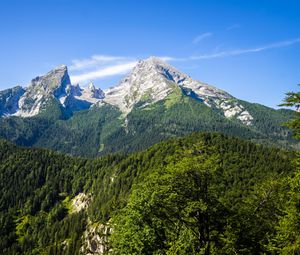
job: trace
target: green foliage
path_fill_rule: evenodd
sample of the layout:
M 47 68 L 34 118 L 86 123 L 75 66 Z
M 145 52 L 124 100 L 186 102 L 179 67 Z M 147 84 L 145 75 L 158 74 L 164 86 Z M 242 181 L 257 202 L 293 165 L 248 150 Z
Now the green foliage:
M 287 176 L 291 167 L 288 163 L 279 167 L 276 156 L 263 152 L 260 147 L 239 144 L 237 148 L 230 142 L 224 144 L 221 137 L 205 137 L 203 144 L 188 139 L 181 141 L 180 146 L 173 143 L 174 152 L 164 159 L 164 167 L 155 167 L 152 173 L 140 184 L 134 187 L 128 203 L 114 218 L 115 228 L 112 238 L 113 249 L 116 254 L 251 254 L 268 253 L 268 249 L 264 247 L 269 241 L 266 237 L 268 233 L 275 233 L 275 228 L 278 223 L 278 215 L 281 211 L 287 195 L 284 182 L 280 175 Z
M 166 99 L 146 106 L 142 106 L 147 102 L 147 98 L 142 99 L 135 107 L 125 118 L 118 109 L 109 105 L 95 106 L 88 110 L 79 111 L 71 115 L 60 107 L 54 100 L 37 116 L 30 118 L 20 118 L 16 117 L 6 118 L 0 118 L 0 136 L 19 145 L 49 148 L 73 155 L 90 157 L 121 151 L 125 153 L 142 150 L 158 142 L 175 137 L 180 137 L 198 131 L 221 132 L 228 135 L 232 135 L 264 144 L 286 148 L 294 148 L 298 145 L 291 137 L 291 133 L 287 127 L 283 127 L 282 123 L 290 120 L 293 116 L 293 111 L 275 110 L 258 104 L 242 103 L 254 118 L 251 126 L 244 125 L 238 120 L 225 118 L 224 113 L 219 109 L 207 107 L 198 97 L 187 96 L 186 97 L 178 87 Z
M 217 170 L 215 169 L 218 165 L 217 161 L 213 156 L 206 159 L 204 155 L 200 155 L 195 157 L 185 157 L 175 164 L 171 164 L 160 171 L 153 173 L 141 186 L 134 190 L 126 207 L 116 218 L 115 222 L 116 226 L 112 237 L 114 253 L 119 254 L 206 254 L 211 250 L 216 248 L 216 243 L 209 240 L 215 240 L 218 233 L 218 227 L 222 218 L 218 214 L 220 205 L 216 195 L 213 178 L 215 178 Z
M 285 179 L 286 187 L 288 191 L 288 198 L 285 203 L 285 207 L 282 209 L 281 216 L 279 219 L 279 223 L 276 227 L 276 233 L 270 237 L 270 242 L 268 246 L 269 250 L 273 251 L 273 253 L 278 253 L 286 255 L 291 254 L 300 254 L 300 186 L 300 155 L 298 151 L 294 160 L 295 171 L 293 175 Z M 294 130 L 295 137 L 299 139 L 300 137 L 300 116 L 298 111 L 300 103 L 300 93 L 289 92 L 285 98 L 285 102 L 280 106 L 296 107 L 297 111 L 294 115 L 294 119 L 293 119 L 286 123 L 287 126 Z
M 286 97 L 284 103 L 280 105 L 282 106 L 295 107 L 297 111 L 297 113 L 296 111 L 293 117 L 295 117 L 294 118 L 286 123 L 287 126 L 293 130 L 294 130 L 296 139 L 300 139 L 300 114 L 299 110 L 300 104 L 300 92 L 289 92 Z
M 128 254 L 270 254 L 279 250 L 282 245 L 276 237 L 284 220 L 286 204 L 292 202 L 287 199 L 296 190 L 285 181 L 295 174 L 291 163 L 294 158 L 294 153 L 266 147 L 215 133 L 195 133 L 183 138 L 178 138 L 157 144 L 144 151 L 128 155 L 111 154 L 95 159 L 76 158 L 41 149 L 29 149 L 17 147 L 5 141 L 0 141 L 0 249 L 3 254 L 78 254 L 83 242 L 84 231 L 95 222 L 104 224 L 111 223 L 115 230 L 111 239 L 115 253 Z M 76 212 L 72 211 L 71 198 L 82 192 L 91 195 L 92 199 L 87 210 Z M 294 230 L 290 240 L 295 239 Z
M 284 123 L 294 118 L 295 114 L 294 111 L 281 109 L 282 110 L 275 110 L 271 108 L 258 104 L 251 104 L 245 101 L 241 101 L 242 103 L 248 110 L 254 118 L 252 121 L 253 125 L 251 128 L 262 134 L 260 137 L 254 137 L 250 139 L 264 144 L 275 145 L 274 141 L 278 142 L 283 146 L 287 146 L 292 144 L 296 142 L 289 139 L 284 139 L 284 137 L 291 137 L 292 133 L 291 130 L 283 127 Z

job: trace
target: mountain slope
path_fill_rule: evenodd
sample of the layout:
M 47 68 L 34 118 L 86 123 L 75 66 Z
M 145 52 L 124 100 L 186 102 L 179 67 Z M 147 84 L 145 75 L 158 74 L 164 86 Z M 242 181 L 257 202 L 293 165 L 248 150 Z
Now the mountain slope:
M 221 90 L 207 84 L 192 79 L 158 58 L 152 57 L 138 63 L 129 74 L 116 86 L 103 91 L 97 88 L 92 84 L 84 88 L 71 84 L 66 67 L 61 65 L 47 74 L 33 80 L 27 89 L 15 88 L 15 92 L 8 90 L 1 93 L 2 99 L 0 108 L 3 116 L 0 120 L 0 137 L 7 139 L 19 145 L 45 147 L 75 155 L 95 156 L 115 151 L 121 151 L 128 152 L 143 149 L 159 141 L 173 137 L 180 136 L 196 131 L 217 131 L 262 143 L 289 148 L 297 148 L 298 143 L 292 140 L 290 131 L 281 125 L 293 117 L 293 111 L 276 110 L 260 105 L 242 101 Z
M 229 118 L 234 117 L 238 119 L 243 123 L 250 126 L 252 117 L 247 110 L 244 110 L 244 107 L 235 100 L 234 97 L 223 91 L 207 84 L 194 80 L 158 58 L 154 57 L 151 57 L 144 61 L 140 61 L 133 69 L 131 73 L 121 81 L 119 85 L 105 91 L 106 96 L 104 101 L 116 106 L 123 112 L 126 114 L 132 110 L 137 103 L 143 102 L 143 106 L 157 102 L 164 99 L 178 87 L 182 89 L 183 93 L 188 96 L 195 97 L 210 107 L 215 107 L 220 109 L 224 112 L 224 116 Z
M 285 178 L 293 174 L 291 161 L 294 154 L 257 145 L 239 139 L 216 134 L 199 133 L 155 145 L 145 151 L 126 156 L 118 155 L 109 155 L 96 159 L 71 158 L 48 150 L 19 148 L 5 141 L 0 141 L 0 189 L 1 193 L 0 204 L 0 250 L 5 254 L 79 254 L 79 250 L 84 254 L 102 254 L 99 250 L 109 250 L 110 240 L 105 225 L 126 211 L 120 209 L 132 205 L 132 201 L 128 204 L 128 196 L 136 191 L 144 197 L 147 209 L 143 215 L 149 215 L 148 223 L 159 219 L 162 224 L 166 224 L 150 207 L 156 199 L 147 201 L 147 190 L 152 187 L 158 188 L 152 195 L 158 194 L 164 186 L 150 185 L 153 180 L 165 180 L 166 174 L 173 180 L 175 175 L 192 164 L 192 169 L 199 171 L 209 163 L 216 172 L 211 175 L 209 187 L 214 187 L 212 195 L 216 195 L 219 206 L 214 208 L 215 212 L 220 214 L 217 229 L 215 223 L 209 226 L 213 231 L 215 238 L 211 240 L 218 252 L 222 249 L 229 255 L 232 248 L 239 254 L 247 252 L 249 254 L 270 253 L 266 248 L 269 241 L 266 234 L 271 235 L 275 232 L 289 189 Z M 168 234 L 162 239 L 154 236 L 158 243 L 165 240 L 164 253 L 170 248 L 170 244 L 184 244 L 193 247 L 194 238 L 185 241 L 178 239 L 171 243 Z M 121 235 L 119 240 L 128 247 L 127 254 L 133 246 L 144 249 L 144 238 L 137 247 L 135 241 L 140 232 L 135 230 L 129 241 Z M 133 226 L 126 223 L 126 217 L 122 217 L 127 225 L 119 225 L 127 228 L 128 234 Z M 176 178 L 177 181 L 191 181 L 189 174 L 184 178 Z M 177 207 L 176 206 L 167 212 L 172 213 Z M 114 243 L 119 250 L 121 243 Z M 148 254 L 147 251 L 143 250 L 140 254 Z M 160 208 L 166 210 L 164 203 Z M 150 238 L 154 232 L 149 232 Z M 190 196 L 187 200 L 194 199 Z M 139 188 L 143 188 L 143 194 Z M 135 200 L 137 204 L 141 200 Z M 229 244 L 231 249 L 227 249 Z
M 97 102 L 104 97 L 104 93 L 100 89 L 96 89 L 92 83 L 87 87 L 83 89 L 77 85 L 75 86 L 71 85 L 71 84 L 66 65 L 61 65 L 42 76 L 38 76 L 32 80 L 30 84 L 27 88 L 23 89 L 20 87 L 16 87 L 12 90 L 10 98 L 7 98 L 6 101 L 14 101 L 13 107 L 11 106 L 12 102 L 8 105 L 4 105 L 4 101 L 1 105 L 7 111 L 3 111 L 2 116 L 8 116 L 10 115 L 24 117 L 32 117 L 42 113 L 42 112 L 47 110 L 52 104 L 56 104 L 67 112 L 72 111 L 70 112 L 87 109 L 93 104 Z M 5 100 L 5 95 L 10 91 L 4 91 L 0 93 Z M 13 110 L 9 109 L 13 108 Z
M 16 113 L 18 109 L 18 103 L 20 99 L 20 98 L 25 92 L 25 91 L 22 87 L 18 86 L 16 86 L 16 87 L 2 91 L 0 93 L 0 116 L 7 116 L 12 115 Z
M 287 138 L 292 134 L 280 124 L 292 117 L 292 112 L 283 113 L 266 107 L 260 115 L 256 114 L 254 120 L 255 125 L 246 126 L 237 121 L 227 119 L 217 112 L 194 99 L 179 94 L 171 95 L 164 100 L 142 109 L 135 107 L 124 119 L 121 112 L 116 108 L 109 105 L 105 105 L 76 113 L 70 118 L 66 120 L 48 119 L 43 117 L 25 118 L 10 118 L 0 119 L 0 135 L 18 144 L 26 146 L 46 147 L 75 155 L 95 156 L 115 151 L 129 152 L 146 148 L 155 143 L 166 139 L 191 133 L 197 131 L 218 131 L 226 134 L 238 136 L 247 139 L 266 144 L 286 147 L 297 144 Z M 269 115 L 274 117 L 265 119 Z M 261 109 L 261 105 L 256 106 Z

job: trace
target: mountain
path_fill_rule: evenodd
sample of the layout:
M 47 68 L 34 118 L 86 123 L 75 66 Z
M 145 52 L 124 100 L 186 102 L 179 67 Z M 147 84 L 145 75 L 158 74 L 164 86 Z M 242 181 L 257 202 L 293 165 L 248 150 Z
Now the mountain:
M 211 247 L 211 254 L 259 254 L 274 254 L 274 249 L 280 252 L 291 239 L 281 241 L 280 236 L 291 228 L 280 225 L 284 222 L 285 209 L 290 202 L 295 183 L 289 183 L 290 177 L 294 176 L 293 153 L 254 144 L 250 142 L 219 134 L 195 133 L 183 138 L 178 138 L 157 144 L 144 151 L 128 155 L 113 154 L 93 159 L 75 158 L 43 149 L 18 147 L 0 139 L 0 254 L 49 254 L 53 255 L 96 254 L 107 254 L 113 248 L 115 254 L 197 254 L 197 249 Z M 113 225 L 114 231 L 110 230 Z
M 202 82 L 195 80 L 156 57 L 151 57 L 145 60 L 139 61 L 133 69 L 118 85 L 103 91 L 91 84 L 82 88 L 78 84 L 72 85 L 65 65 L 61 65 L 44 75 L 33 79 L 28 87 L 24 88 L 18 87 L 0 92 L 0 137 L 7 139 L 19 145 L 28 146 L 45 147 L 75 155 L 95 156 L 115 151 L 121 151 L 128 152 L 143 149 L 159 141 L 197 131 L 216 131 L 248 139 L 256 142 L 288 148 L 295 148 L 299 145 L 291 137 L 291 132 L 281 125 L 294 116 L 294 111 L 278 110 L 240 100 L 226 92 Z
M 138 106 L 141 108 L 164 99 L 178 88 L 182 89 L 185 94 L 198 99 L 210 107 L 215 107 L 223 110 L 225 117 L 234 117 L 246 125 L 250 125 L 253 118 L 243 105 L 234 102 L 234 97 L 223 91 L 207 84 L 194 80 L 188 76 L 180 72 L 168 64 L 155 57 L 151 57 L 144 61 L 139 61 L 130 74 L 126 77 L 116 86 L 103 91 L 94 87 L 93 82 L 83 89 L 78 85 L 72 86 L 67 70 L 67 67 L 63 65 L 57 67 L 45 75 L 36 77 L 26 89 L 22 89 L 25 93 L 17 93 L 18 87 L 14 88 L 16 94 L 21 95 L 16 100 L 18 107 L 14 112 L 8 111 L 1 116 L 7 116 L 11 115 L 23 117 L 31 117 L 39 114 L 43 109 L 47 108 L 47 103 L 54 99 L 58 100 L 61 105 L 67 109 L 76 110 L 88 109 L 92 105 L 101 101 L 117 107 L 122 112 L 126 115 L 133 109 L 136 104 L 142 102 L 145 104 Z M 3 105 L 4 109 L 10 107 Z
M 18 87 L 13 88 L 11 92 L 12 96 L 10 96 L 15 98 L 13 108 L 11 104 L 5 105 L 2 104 L 3 110 L 1 115 L 6 117 L 10 116 L 29 117 L 35 116 L 46 110 L 52 104 L 58 104 L 67 111 L 75 111 L 87 109 L 93 104 L 97 102 L 104 97 L 103 91 L 95 88 L 95 87 L 92 83 L 87 87 L 83 89 L 78 85 L 72 86 L 67 69 L 66 65 L 60 65 L 45 75 L 34 78 L 26 89 Z M 3 95 L 7 94 L 9 91 L 2 91 Z M 9 99 L 13 101 L 13 98 Z
M 158 58 L 154 57 L 151 57 L 145 61 L 141 61 L 135 66 L 130 75 L 123 79 L 118 86 L 112 88 L 105 91 L 106 97 L 104 101 L 119 108 L 122 112 L 126 114 L 132 110 L 137 103 L 142 102 L 141 108 L 164 99 L 178 88 L 182 90 L 184 94 L 199 100 L 204 103 L 209 107 L 214 107 L 220 109 L 224 112 L 224 116 L 228 118 L 234 117 L 247 125 L 251 125 L 251 121 L 253 118 L 245 108 L 244 110 L 244 106 L 235 101 L 235 98 L 229 94 L 221 90 L 207 84 L 194 80 L 190 77 L 182 73 Z
M 25 93 L 25 89 L 24 89 L 20 86 L 16 86 L 16 87 L 9 89 L 3 90 L 5 91 L 0 91 L 0 116 L 7 116 L 14 115 L 18 110 L 18 103 L 20 99 L 21 96 Z

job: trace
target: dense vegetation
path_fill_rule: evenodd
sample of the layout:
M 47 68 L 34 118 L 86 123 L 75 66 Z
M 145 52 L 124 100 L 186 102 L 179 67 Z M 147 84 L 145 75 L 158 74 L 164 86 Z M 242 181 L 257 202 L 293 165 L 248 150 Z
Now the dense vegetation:
M 294 117 L 294 112 L 286 110 L 275 110 L 261 105 L 242 102 L 254 118 L 251 126 L 243 125 L 239 120 L 226 118 L 221 110 L 208 107 L 198 99 L 183 95 L 179 88 L 164 100 L 142 108 L 143 102 L 140 102 L 126 118 L 122 116 L 118 109 L 109 105 L 105 105 L 101 107 L 94 107 L 89 110 L 80 111 L 71 116 L 54 102 L 39 115 L 31 118 L 20 118 L 16 117 L 6 118 L 0 118 L 0 137 L 7 139 L 18 145 L 48 148 L 73 155 L 82 156 L 96 156 L 118 151 L 131 152 L 145 149 L 154 144 L 164 140 L 189 134 L 196 131 L 204 131 L 221 132 L 228 135 L 232 135 L 264 144 L 274 145 L 285 148 L 297 147 L 297 143 L 291 138 L 291 133 L 288 128 L 282 126 L 282 123 Z
M 101 224 L 113 229 L 105 251 L 112 247 L 115 254 L 293 254 L 299 253 L 299 229 L 295 223 L 298 219 L 299 183 L 294 182 L 295 178 L 294 153 L 266 147 L 219 134 L 195 133 L 183 138 L 178 138 L 155 145 L 144 151 L 128 155 L 112 154 L 96 159 L 74 158 L 46 150 L 19 148 L 5 141 L 0 141 L 0 251 L 4 254 L 77 254 L 85 243 L 84 233 L 89 227 Z M 89 208 L 78 212 L 72 210 L 71 199 L 81 192 L 91 197 Z M 289 250 L 285 250 L 288 243 L 293 247 Z
M 96 253 L 102 250 L 102 254 L 206 254 L 300 254 L 300 229 L 299 225 L 300 211 L 300 161 L 299 153 L 261 145 L 217 133 L 191 133 L 198 130 L 218 131 L 269 144 L 287 143 L 291 132 L 279 126 L 283 121 L 291 120 L 285 125 L 295 131 L 295 137 L 300 138 L 299 112 L 281 110 L 277 111 L 259 105 L 243 102 L 255 117 L 252 126 L 247 127 L 234 120 L 225 119 L 217 109 L 212 109 L 194 99 L 175 93 L 165 100 L 145 108 L 136 108 L 124 119 L 116 109 L 108 105 L 68 116 L 55 104 L 36 117 L 28 119 L 14 118 L 1 119 L 0 134 L 18 144 L 29 146 L 43 146 L 77 155 L 88 155 L 107 154 L 99 158 L 90 159 L 68 156 L 44 149 L 18 147 L 4 140 L 0 140 L 0 254 L 77 254 Z M 285 105 L 299 107 L 300 93 L 288 93 Z M 167 138 L 173 139 L 154 145 L 146 150 L 129 154 L 109 154 L 115 151 L 127 152 L 141 149 Z M 181 138 L 174 137 L 191 134 Z

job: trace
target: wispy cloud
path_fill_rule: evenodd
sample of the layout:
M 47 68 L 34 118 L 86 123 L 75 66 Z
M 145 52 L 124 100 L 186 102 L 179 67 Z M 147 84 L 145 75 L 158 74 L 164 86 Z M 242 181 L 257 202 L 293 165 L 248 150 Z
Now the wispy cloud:
M 228 31 L 242 27 L 238 24 L 234 24 L 229 26 L 225 29 Z
M 178 60 L 178 58 L 167 56 L 158 56 L 157 58 L 161 59 L 162 60 L 167 62 L 170 61 L 174 61 Z
M 272 49 L 277 48 L 281 48 L 290 46 L 296 44 L 300 43 L 300 37 L 298 38 L 291 39 L 289 40 L 281 41 L 269 44 L 263 46 L 250 48 L 242 49 L 238 49 L 223 51 L 217 51 L 213 53 L 197 55 L 195 55 L 184 57 L 174 57 L 168 56 L 170 57 L 166 57 L 165 61 L 184 61 L 208 59 L 218 58 L 245 54 L 250 53 L 254 53 Z
M 73 83 L 84 83 L 93 80 L 110 76 L 125 74 L 131 70 L 137 63 L 137 58 L 129 57 L 112 56 L 100 55 L 95 55 L 89 58 L 80 60 L 72 60 L 73 65 L 69 68 L 71 71 L 71 79 Z M 212 59 L 245 54 L 261 52 L 267 50 L 286 47 L 296 44 L 300 44 L 300 37 L 292 39 L 273 43 L 258 47 L 249 48 L 243 49 L 237 49 L 225 51 L 219 51 L 209 54 L 195 55 L 184 57 L 160 56 L 159 58 L 167 62 L 184 61 L 190 61 Z
M 206 33 L 201 34 L 194 38 L 193 41 L 194 44 L 197 44 L 203 40 L 208 38 L 212 36 L 214 34 L 210 32 L 206 32 Z
M 94 55 L 89 58 L 81 59 L 75 59 L 71 61 L 72 63 L 70 67 L 68 68 L 72 71 L 78 71 L 96 66 L 98 66 L 108 64 L 114 62 L 114 63 L 118 61 L 123 61 L 127 59 L 126 57 L 119 56 L 99 55 Z
M 283 41 L 278 42 L 266 45 L 259 47 L 244 49 L 239 49 L 227 51 L 222 51 L 210 54 L 207 54 L 192 56 L 186 59 L 187 60 L 191 60 L 210 59 L 224 57 L 238 55 L 259 52 L 271 49 L 278 48 L 286 47 L 292 45 L 300 43 L 300 38 L 294 38 L 294 39 Z
M 137 62 L 136 61 L 132 61 L 132 62 L 114 65 L 98 69 L 98 70 L 82 73 L 82 74 L 70 76 L 73 83 L 77 83 L 84 82 L 101 78 L 109 76 L 119 75 L 121 74 L 125 74 L 135 66 Z
M 125 74 L 133 68 L 138 62 L 137 58 L 131 57 L 116 56 L 100 55 L 94 55 L 88 58 L 72 60 L 72 64 L 69 68 L 71 75 L 71 79 L 73 83 L 86 83 L 93 80 L 104 78 L 110 76 L 114 76 L 118 75 Z M 159 58 L 166 62 L 171 61 L 175 61 L 178 59 L 168 56 L 159 56 Z
M 121 56 L 103 55 L 93 55 L 89 58 L 77 59 L 73 59 L 69 68 L 71 75 L 71 79 L 73 83 L 86 83 L 89 81 L 110 76 L 121 75 L 119 74 L 124 74 L 130 70 L 134 66 L 136 62 L 135 58 Z

